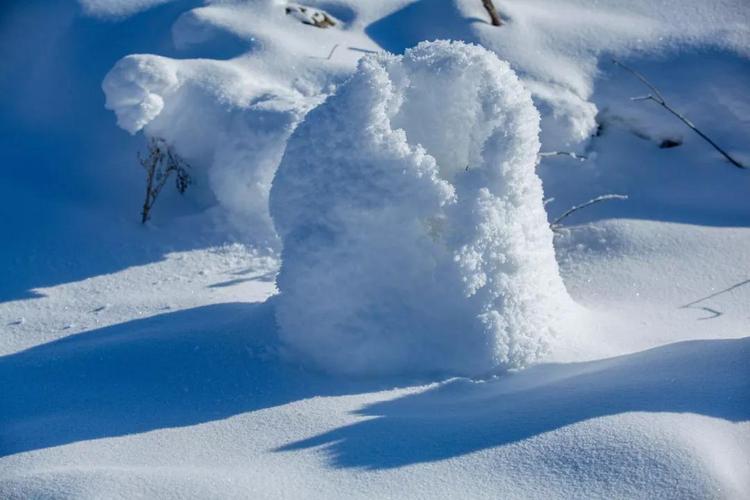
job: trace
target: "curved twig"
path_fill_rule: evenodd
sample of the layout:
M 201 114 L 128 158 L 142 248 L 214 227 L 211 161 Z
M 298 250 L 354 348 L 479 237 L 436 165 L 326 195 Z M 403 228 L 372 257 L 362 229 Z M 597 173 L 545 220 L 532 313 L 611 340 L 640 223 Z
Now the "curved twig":
M 614 194 L 606 194 L 594 198 L 584 203 L 572 207 L 566 211 L 550 223 L 550 227 L 553 231 L 561 227 L 560 222 L 575 212 L 579 210 L 600 202 L 608 200 L 624 200 L 628 199 L 628 195 Z
M 613 63 L 621 67 L 632 74 L 648 87 L 654 93 L 644 96 L 630 98 L 634 101 L 651 100 L 662 106 L 668 111 L 675 116 L 712 146 L 728 160 L 734 166 L 741 169 L 749 168 L 734 158 L 694 125 L 689 119 L 669 105 L 663 96 L 656 87 L 652 84 L 640 73 L 634 69 L 615 59 L 611 59 Z
M 483 5 L 485 9 L 490 17 L 491 23 L 494 26 L 502 26 L 502 20 L 498 14 L 496 9 L 492 0 L 482 0 Z

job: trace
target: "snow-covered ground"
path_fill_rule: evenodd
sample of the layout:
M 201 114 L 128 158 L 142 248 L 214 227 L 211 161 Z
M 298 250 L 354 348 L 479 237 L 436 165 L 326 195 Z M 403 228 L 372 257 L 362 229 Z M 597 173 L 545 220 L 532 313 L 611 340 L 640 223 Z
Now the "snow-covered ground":
M 750 485 L 750 171 L 739 169 L 654 102 L 629 100 L 650 91 L 612 57 L 648 76 L 667 99 L 735 158 L 750 164 L 750 10 L 743 0 L 691 1 L 495 0 L 505 25 L 491 27 L 479 0 L 307 1 L 330 15 L 336 25 L 322 30 L 308 24 L 298 5 L 280 1 L 96 0 L 49 2 L 14 1 L 0 8 L 0 169 L 0 498 L 311 498 L 345 497 L 490 498 L 748 498 Z M 346 364 L 352 348 L 334 341 L 358 317 L 377 337 L 377 315 L 348 313 L 373 301 L 391 314 L 382 324 L 420 325 L 434 316 L 455 318 L 450 290 L 418 297 L 403 291 L 378 304 L 393 280 L 424 288 L 412 247 L 439 263 L 441 233 L 459 225 L 470 240 L 480 232 L 439 203 L 446 184 L 461 195 L 484 173 L 472 123 L 483 123 L 479 114 L 458 119 L 450 99 L 475 105 L 452 77 L 390 62 L 389 91 L 366 79 L 373 91 L 353 95 L 345 83 L 364 54 L 385 50 L 400 54 L 421 41 L 441 38 L 478 43 L 509 63 L 541 113 L 541 152 L 570 151 L 586 157 L 543 156 L 536 171 L 543 185 L 549 219 L 599 194 L 616 193 L 630 197 L 594 205 L 569 216 L 553 240 L 558 269 L 576 311 L 571 323 L 550 338 L 546 356 L 525 369 L 489 371 L 479 355 L 475 371 L 459 344 L 451 366 L 450 345 L 442 347 L 438 370 L 423 359 L 430 332 L 420 331 L 394 345 L 414 358 L 413 365 L 352 371 L 389 373 L 381 376 L 326 375 L 328 359 Z M 138 225 L 144 178 L 134 154 L 144 148 L 143 135 L 164 137 L 190 165 L 194 183 L 182 198 L 167 184 L 148 226 Z M 363 162 L 413 170 L 417 190 L 404 192 L 397 181 L 379 187 L 400 210 L 377 220 L 355 189 Z M 367 115 L 404 106 L 390 117 L 412 159 L 393 160 L 368 142 Z M 291 232 L 345 221 L 347 236 L 316 257 L 302 244 L 280 252 Z M 487 247 L 482 262 L 513 253 L 530 231 L 508 223 L 506 246 Z M 415 225 L 398 214 L 429 219 L 430 245 L 391 237 Z M 312 352 L 294 340 L 317 314 L 331 325 L 309 324 L 318 342 Z M 290 307 L 275 286 L 281 268 L 281 290 L 305 291 Z M 402 276 L 377 276 L 380 269 L 404 264 Z M 395 319 L 409 299 L 420 314 Z M 541 200 L 531 197 L 519 214 L 528 215 Z M 495 96 L 514 91 L 510 78 Z M 450 332 L 450 326 L 436 320 L 435 332 Z M 355 258 L 368 254 L 369 272 Z M 344 212 L 361 201 L 366 211 Z M 294 172 L 309 161 L 317 168 Z M 659 148 L 666 139 L 679 146 Z

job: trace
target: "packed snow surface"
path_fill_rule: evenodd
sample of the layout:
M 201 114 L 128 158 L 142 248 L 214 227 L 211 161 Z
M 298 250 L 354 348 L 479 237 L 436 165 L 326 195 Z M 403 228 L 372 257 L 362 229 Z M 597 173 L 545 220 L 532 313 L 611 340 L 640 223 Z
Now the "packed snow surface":
M 541 182 L 535 172 L 539 148 L 539 118 L 529 95 L 508 65 L 480 46 L 445 41 L 422 44 L 400 56 L 386 55 L 364 58 L 352 78 L 307 117 L 291 137 L 271 190 L 271 212 L 283 244 L 277 314 L 282 337 L 291 350 L 330 372 L 365 373 L 442 372 L 474 375 L 497 368 L 520 368 L 540 357 L 562 319 L 562 309 L 570 304 L 559 274 L 542 198 Z
M 496 0 L 503 27 L 492 27 L 480 0 L 6 0 L 0 9 L 0 498 L 679 498 L 746 499 L 750 497 L 750 174 L 731 165 L 715 149 L 652 101 L 631 102 L 650 90 L 612 57 L 643 73 L 675 107 L 733 156 L 750 164 L 750 10 L 746 0 Z M 320 287 L 305 282 L 317 306 L 329 293 L 331 311 L 341 316 L 343 304 L 363 305 L 368 299 L 399 313 L 412 269 L 420 292 L 407 302 L 409 315 L 382 317 L 383 323 L 436 315 L 464 320 L 475 316 L 492 290 L 493 271 L 461 247 L 483 250 L 473 221 L 491 214 L 490 209 L 469 214 L 470 200 L 504 200 L 483 153 L 501 153 L 474 129 L 440 122 L 492 124 L 477 112 L 477 103 L 493 104 L 434 76 L 427 61 L 380 55 L 363 62 L 388 85 L 358 92 L 346 83 L 367 53 L 386 51 L 399 55 L 423 41 L 454 40 L 481 45 L 509 64 L 540 114 L 540 152 L 573 151 L 583 159 L 543 154 L 536 169 L 543 187 L 549 221 L 567 208 L 608 192 L 629 199 L 596 204 L 565 219 L 554 237 L 556 265 L 577 312 L 562 333 L 548 338 L 547 354 L 523 369 L 451 378 L 414 365 L 420 375 L 326 375 L 275 318 L 283 316 L 288 269 L 269 210 L 269 192 L 295 129 L 318 140 L 306 152 L 322 164 L 302 177 L 312 184 L 325 169 L 352 181 L 358 192 L 305 186 L 326 196 L 290 201 L 289 210 L 362 199 L 362 165 L 378 165 L 386 198 L 404 210 L 403 220 L 373 206 L 343 218 L 354 249 L 371 240 L 381 246 L 366 272 L 399 258 L 407 265 L 371 284 L 399 283 L 391 302 L 367 293 L 350 259 L 348 277 L 327 261 L 329 275 L 304 268 Z M 164 188 L 147 226 L 138 225 L 144 178 L 136 153 L 149 137 L 162 137 L 189 163 L 193 182 L 184 196 Z M 368 138 L 353 118 L 392 113 L 378 122 L 396 150 L 378 150 L 364 158 L 348 135 Z M 447 258 L 435 273 L 447 290 L 424 289 L 424 273 L 431 265 L 383 235 L 414 228 L 404 238 L 436 261 L 457 253 L 462 267 Z M 434 104 L 417 86 L 435 88 L 435 101 L 451 92 L 465 100 L 466 109 Z M 299 12 L 325 11 L 337 24 L 322 29 Z M 335 221 L 333 213 L 302 213 L 300 225 Z M 352 129 L 330 140 L 308 124 Z M 527 311 L 495 308 L 502 316 L 528 319 Z M 359 163 L 347 163 L 335 142 L 342 141 Z M 529 162 L 532 148 L 520 147 L 517 166 Z M 458 342 L 451 361 L 465 356 L 470 345 Z M 425 188 L 410 199 L 393 187 Z M 537 229 L 535 204 L 522 220 Z M 401 179 L 381 161 L 391 153 Z M 338 101 L 344 115 L 322 119 Z M 374 213 L 390 224 L 376 227 L 365 214 Z M 372 326 L 375 311 L 365 309 L 360 321 Z M 461 193 L 487 188 L 486 198 Z

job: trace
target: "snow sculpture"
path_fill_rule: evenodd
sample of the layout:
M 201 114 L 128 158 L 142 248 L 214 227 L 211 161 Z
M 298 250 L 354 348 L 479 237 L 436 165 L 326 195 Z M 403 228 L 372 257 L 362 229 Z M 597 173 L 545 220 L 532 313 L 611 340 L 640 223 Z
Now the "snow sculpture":
M 277 321 L 289 352 L 329 372 L 360 374 L 419 372 L 475 374 L 497 369 L 522 367 L 543 354 L 560 315 L 570 303 L 555 261 L 552 237 L 543 207 L 541 182 L 535 173 L 539 143 L 539 117 L 529 95 L 507 63 L 481 47 L 454 42 L 423 43 L 399 56 L 386 54 L 364 58 L 352 78 L 323 104 L 311 112 L 293 134 L 271 189 L 271 213 L 283 244 L 283 262 L 278 281 Z

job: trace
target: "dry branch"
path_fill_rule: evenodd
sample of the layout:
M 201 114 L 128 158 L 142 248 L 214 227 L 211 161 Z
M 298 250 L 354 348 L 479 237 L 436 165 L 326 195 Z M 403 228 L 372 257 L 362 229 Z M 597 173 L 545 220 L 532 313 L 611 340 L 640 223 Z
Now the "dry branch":
M 617 194 L 607 194 L 599 196 L 579 205 L 573 206 L 558 217 L 554 221 L 550 223 L 550 227 L 554 232 L 561 227 L 560 222 L 575 212 L 579 210 L 600 202 L 608 200 L 627 200 L 629 196 Z
M 492 0 L 482 0 L 483 5 L 489 15 L 491 20 L 491 24 L 494 26 L 501 26 L 502 24 L 501 18 L 499 16 Z
M 651 100 L 660 105 L 683 122 L 687 126 L 712 146 L 728 160 L 733 165 L 738 168 L 747 169 L 747 167 L 734 158 L 694 125 L 689 119 L 669 105 L 663 96 L 656 87 L 652 84 L 640 73 L 634 69 L 615 59 L 611 59 L 613 63 L 621 67 L 632 74 L 637 78 L 653 92 L 645 96 L 630 98 L 634 101 Z
M 148 154 L 145 158 L 138 154 L 139 162 L 147 172 L 145 197 L 142 209 L 142 218 L 141 222 L 145 224 L 149 220 L 151 211 L 158 196 L 171 174 L 176 173 L 176 188 L 180 194 L 184 193 L 192 182 L 188 171 L 189 165 L 173 151 L 163 138 L 150 138 L 148 145 Z

